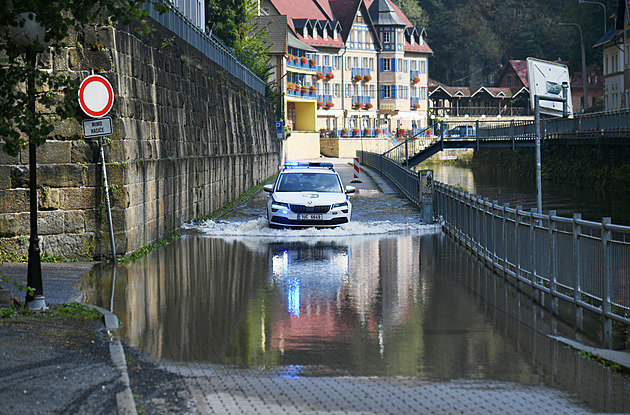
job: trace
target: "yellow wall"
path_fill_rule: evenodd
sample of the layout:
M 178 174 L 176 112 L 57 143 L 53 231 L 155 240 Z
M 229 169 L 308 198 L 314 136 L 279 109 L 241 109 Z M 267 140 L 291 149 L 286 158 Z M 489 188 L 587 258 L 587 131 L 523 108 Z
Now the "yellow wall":
M 317 114 L 316 116 L 317 105 L 316 101 L 295 101 L 296 113 L 296 121 L 295 130 L 302 131 L 317 131 Z

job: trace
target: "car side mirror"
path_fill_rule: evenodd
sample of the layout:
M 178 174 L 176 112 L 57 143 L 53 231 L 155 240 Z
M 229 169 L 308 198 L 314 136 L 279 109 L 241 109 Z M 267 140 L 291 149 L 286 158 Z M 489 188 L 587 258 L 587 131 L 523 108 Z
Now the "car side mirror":
M 347 194 L 354 193 L 356 190 L 357 189 L 353 186 L 347 185 L 345 188 L 345 193 Z
M 263 184 L 263 189 L 265 192 L 272 193 L 274 185 L 272 184 L 265 184 L 264 186 Z

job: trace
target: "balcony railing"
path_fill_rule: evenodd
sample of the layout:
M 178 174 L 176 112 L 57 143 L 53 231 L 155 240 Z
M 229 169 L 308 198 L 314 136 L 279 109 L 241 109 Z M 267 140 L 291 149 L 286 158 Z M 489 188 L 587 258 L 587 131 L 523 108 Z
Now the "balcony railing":
M 288 60 L 287 63 L 287 67 L 290 68 L 294 68 L 299 69 L 316 71 L 317 70 L 317 66 L 316 65 L 312 65 L 311 66 L 309 62 L 304 63 L 303 64 L 299 58 L 296 60 Z
M 318 100 L 324 103 L 329 102 L 327 101 L 332 101 L 332 94 L 318 94 L 317 97 Z
M 359 75 L 363 76 L 370 75 L 370 68 L 352 68 L 352 77 Z
M 447 115 L 450 116 L 458 116 L 462 117 L 467 114 L 470 116 L 479 116 L 483 115 L 490 116 L 529 116 L 533 115 L 529 108 L 529 107 L 480 107 L 431 107 L 428 113 L 440 117 Z
M 294 97 L 304 98 L 313 99 L 317 99 L 317 93 L 315 92 L 306 92 L 298 91 L 292 90 L 294 91 L 287 91 L 287 96 Z

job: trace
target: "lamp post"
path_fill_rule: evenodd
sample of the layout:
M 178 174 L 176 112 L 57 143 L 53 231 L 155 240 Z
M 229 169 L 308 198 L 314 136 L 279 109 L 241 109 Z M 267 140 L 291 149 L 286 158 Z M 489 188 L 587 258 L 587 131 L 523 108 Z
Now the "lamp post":
M 43 289 L 41 266 L 41 253 L 39 242 L 37 226 L 38 208 L 37 181 L 36 144 L 34 136 L 29 136 L 29 188 L 30 210 L 30 233 L 28 253 L 27 285 L 32 291 L 27 291 L 26 298 L 26 306 L 33 310 L 47 310 Z M 44 40 L 47 29 L 37 21 L 35 13 L 23 13 L 17 17 L 23 26 L 12 26 L 10 30 L 14 42 L 25 48 L 27 65 L 30 66 L 27 77 L 28 111 L 34 118 L 36 113 L 36 89 L 35 80 L 37 60 L 37 53 L 45 49 L 48 45 Z
M 604 13 L 604 35 L 607 31 L 607 14 L 605 5 L 603 3 L 595 1 L 581 0 L 579 0 L 579 4 L 586 4 L 588 3 L 593 4 L 597 4 L 603 7 Z
M 583 108 L 583 112 L 586 112 L 588 109 L 588 105 L 587 82 L 587 77 L 585 59 L 585 52 L 583 39 L 582 30 L 580 25 L 576 23 L 564 23 L 562 22 L 558 25 L 567 26 L 574 26 L 578 27 L 580 34 L 581 56 L 582 69 L 583 87 L 583 97 L 584 103 Z

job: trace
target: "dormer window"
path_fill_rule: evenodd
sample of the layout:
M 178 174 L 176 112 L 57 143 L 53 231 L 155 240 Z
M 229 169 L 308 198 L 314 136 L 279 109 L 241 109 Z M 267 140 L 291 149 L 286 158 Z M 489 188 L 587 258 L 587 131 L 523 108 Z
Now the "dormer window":
M 422 46 L 423 46 L 424 42 L 423 40 L 423 36 L 421 35 L 419 38 L 419 45 Z
M 338 33 L 336 27 L 333 31 L 333 39 L 336 40 L 337 40 L 338 36 Z
M 328 30 L 326 27 L 323 31 L 323 38 L 326 39 L 328 38 Z
M 317 39 L 318 33 L 318 31 L 316 27 L 314 27 L 312 28 L 313 36 L 311 36 L 315 39 Z
M 415 44 L 415 36 L 411 35 L 413 36 L 410 36 L 410 44 L 413 45 Z

